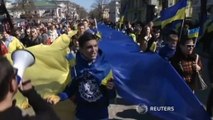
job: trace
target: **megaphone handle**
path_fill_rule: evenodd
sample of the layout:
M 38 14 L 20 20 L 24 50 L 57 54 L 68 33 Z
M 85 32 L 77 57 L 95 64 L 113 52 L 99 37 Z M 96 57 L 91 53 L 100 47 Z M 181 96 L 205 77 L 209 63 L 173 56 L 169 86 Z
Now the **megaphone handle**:
M 16 77 L 16 78 L 18 85 L 21 83 L 22 79 L 18 74 Z
M 16 78 L 19 88 L 20 86 L 21 91 L 23 88 L 22 83 L 22 79 L 18 74 Z

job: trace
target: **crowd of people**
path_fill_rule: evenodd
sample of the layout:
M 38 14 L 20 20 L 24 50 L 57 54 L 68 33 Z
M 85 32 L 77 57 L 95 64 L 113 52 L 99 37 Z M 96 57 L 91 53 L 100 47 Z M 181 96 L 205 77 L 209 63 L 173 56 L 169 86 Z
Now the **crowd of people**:
M 36 23 L 15 29 L 15 34 L 13 35 L 7 31 L 3 31 L 0 42 L 1 43 L 0 50 L 0 88 L 2 92 L 0 92 L 0 119 L 14 119 L 9 115 L 12 110 L 19 118 L 27 117 L 21 115 L 17 108 L 14 105 L 12 99 L 18 88 L 17 84 L 14 77 L 16 74 L 11 65 L 4 57 L 7 53 L 11 53 L 16 50 L 40 44 L 51 45 L 57 37 L 58 37 L 62 34 L 67 34 L 70 38 L 70 53 L 75 56 L 76 64 L 72 66 L 72 82 L 67 86 L 63 92 L 48 98 L 46 102 L 39 97 L 29 82 L 23 83 L 26 88 L 26 93 L 24 88 L 19 89 L 29 100 L 29 102 L 35 111 L 37 119 L 58 119 L 53 111 L 47 103 L 55 104 L 61 101 L 71 98 L 77 104 L 76 113 L 76 120 L 91 119 L 96 120 L 108 120 L 108 110 L 109 100 L 115 98 L 116 94 L 110 65 L 105 61 L 103 52 L 101 50 L 98 46 L 98 40 L 101 38 L 97 34 L 95 22 L 87 19 L 79 20 L 80 21 L 59 23 L 54 22 L 46 23 Z M 134 42 L 139 46 L 142 52 L 148 52 L 158 54 L 165 60 L 170 62 L 184 80 L 189 87 L 193 91 L 197 90 L 195 78 L 198 72 L 202 70 L 202 64 L 201 57 L 194 50 L 197 38 L 189 38 L 185 32 L 180 38 L 179 33 L 175 31 L 168 31 L 168 33 L 164 35 L 159 27 L 155 27 L 153 23 L 151 22 L 145 25 L 127 22 L 119 27 L 119 24 L 107 24 L 107 25 L 121 31 L 125 34 L 131 37 Z M 211 91 L 207 105 L 207 110 L 212 115 L 212 87 L 213 77 L 210 77 L 211 81 L 211 86 L 210 84 Z M 209 69 L 209 75 L 212 76 L 212 60 L 210 60 Z M 34 100 L 40 103 L 41 108 L 34 104 Z M 102 83 L 103 79 L 108 79 L 106 84 Z M 50 114 L 46 115 L 48 111 Z

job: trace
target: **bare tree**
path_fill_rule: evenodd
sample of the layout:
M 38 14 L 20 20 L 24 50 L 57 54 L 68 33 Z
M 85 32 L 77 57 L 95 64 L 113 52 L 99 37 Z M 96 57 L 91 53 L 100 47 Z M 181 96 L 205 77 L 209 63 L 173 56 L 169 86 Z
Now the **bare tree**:
M 92 9 L 89 14 L 91 17 L 95 18 L 99 18 L 100 19 L 101 18 L 103 9 L 109 4 L 111 0 L 97 0 L 92 4 L 91 8 L 92 6 Z
M 34 6 L 34 1 L 32 0 L 15 0 L 17 4 L 17 5 L 15 9 L 19 10 L 24 11 L 25 14 L 30 14 L 30 12 L 36 9 L 35 4 Z
M 88 12 L 85 10 L 86 9 L 82 7 L 76 4 L 75 3 L 76 10 L 79 15 L 79 18 L 86 18 L 84 17 L 88 16 Z
M 88 14 L 86 10 L 82 7 L 79 7 L 77 10 L 79 14 L 80 19 L 81 18 L 86 18 L 84 17 L 88 16 Z

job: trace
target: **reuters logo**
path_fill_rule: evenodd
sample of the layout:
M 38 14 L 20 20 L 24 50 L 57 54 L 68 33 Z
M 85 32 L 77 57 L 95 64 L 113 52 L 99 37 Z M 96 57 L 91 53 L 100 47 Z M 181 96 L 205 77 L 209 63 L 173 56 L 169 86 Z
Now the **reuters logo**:
M 140 114 L 144 114 L 148 112 L 148 106 L 144 104 L 140 104 L 136 106 L 136 111 Z
M 167 112 L 173 112 L 175 110 L 174 106 L 148 106 L 144 104 L 140 104 L 136 106 L 136 111 L 140 114 L 145 114 L 150 111 L 151 112 L 162 112 L 160 111 Z

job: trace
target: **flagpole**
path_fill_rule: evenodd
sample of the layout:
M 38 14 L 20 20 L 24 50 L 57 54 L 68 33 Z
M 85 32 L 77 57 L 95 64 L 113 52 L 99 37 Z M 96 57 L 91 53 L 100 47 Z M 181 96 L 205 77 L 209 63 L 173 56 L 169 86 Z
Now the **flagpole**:
M 97 19 L 95 17 L 94 19 L 95 25 L 95 29 L 98 31 Z
M 180 31 L 179 36 L 179 41 L 181 38 L 182 34 L 185 21 L 185 17 L 186 18 L 185 16 L 182 22 Z

